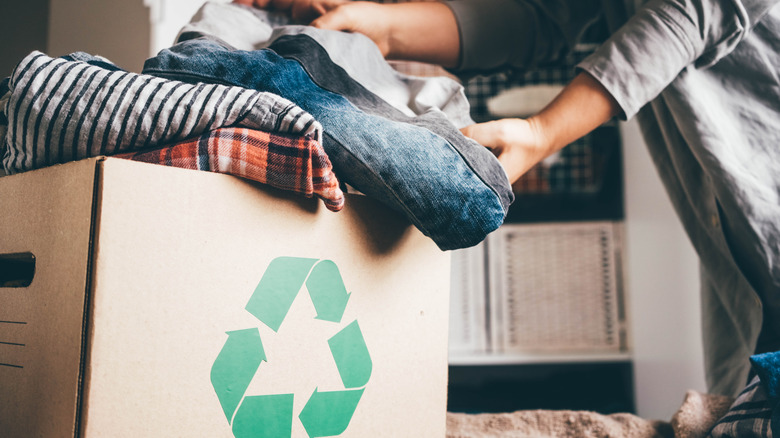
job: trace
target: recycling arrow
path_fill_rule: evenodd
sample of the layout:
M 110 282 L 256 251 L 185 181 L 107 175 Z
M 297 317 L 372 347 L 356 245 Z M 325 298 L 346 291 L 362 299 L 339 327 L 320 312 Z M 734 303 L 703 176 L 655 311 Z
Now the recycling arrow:
M 243 399 L 241 406 L 234 419 L 232 430 L 235 438 L 286 438 L 291 436 L 292 430 L 293 404 L 294 394 L 281 394 L 277 395 L 248 396 Z
M 256 373 L 262 361 L 266 360 L 258 328 L 227 332 L 228 338 L 213 365 L 211 371 L 211 381 L 229 423 L 232 422 L 233 416 L 252 379 Z
M 334 322 L 340 322 L 344 312 L 350 295 L 346 290 L 337 267 L 335 263 L 329 260 L 325 260 L 316 264 L 306 281 L 306 285 L 317 313 L 316 319 Z
M 245 308 L 250 313 L 277 333 L 311 268 L 318 260 L 303 258 L 280 257 L 273 260 L 264 274 Z
M 357 388 L 366 385 L 370 377 L 372 370 L 372 364 L 370 356 L 358 324 L 357 319 L 347 326 L 338 333 L 328 340 L 330 349 L 345 388 Z
M 288 438 L 292 434 L 294 394 L 245 395 L 262 362 L 267 360 L 258 328 L 226 332 L 228 337 L 211 369 L 211 382 L 223 411 L 236 438 Z M 299 292 L 305 285 L 316 311 L 316 319 L 334 323 L 341 323 L 350 296 L 336 264 L 329 260 L 289 257 L 280 257 L 271 261 L 245 307 L 247 311 L 275 332 L 279 330 Z M 345 326 L 327 341 L 344 389 L 332 391 L 321 391 L 316 387 L 298 417 L 310 438 L 340 435 L 347 429 L 371 376 L 373 364 L 358 321 L 354 320 Z
M 325 437 L 339 435 L 345 431 L 356 409 L 364 389 L 326 392 L 319 392 L 317 388 L 308 400 L 299 417 L 309 437 Z

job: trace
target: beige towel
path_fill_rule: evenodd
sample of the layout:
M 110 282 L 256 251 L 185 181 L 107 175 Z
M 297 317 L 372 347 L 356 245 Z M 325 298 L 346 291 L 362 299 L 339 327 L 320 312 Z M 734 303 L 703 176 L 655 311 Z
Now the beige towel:
M 733 399 L 727 397 L 701 394 L 690 390 L 686 395 L 682 405 L 669 422 L 654 420 L 647 420 L 631 414 L 616 414 L 606 415 L 585 411 L 566 411 L 534 410 L 497 414 L 480 414 L 476 415 L 455 413 L 447 413 L 447 438 L 625 438 L 703 438 L 716 421 L 726 413 Z
M 688 391 L 681 407 L 673 416 L 671 420 L 671 425 L 675 433 L 675 438 L 703 438 L 715 424 L 715 423 L 727 413 L 734 399 L 730 397 L 718 395 L 708 395 L 699 393 L 695 391 Z

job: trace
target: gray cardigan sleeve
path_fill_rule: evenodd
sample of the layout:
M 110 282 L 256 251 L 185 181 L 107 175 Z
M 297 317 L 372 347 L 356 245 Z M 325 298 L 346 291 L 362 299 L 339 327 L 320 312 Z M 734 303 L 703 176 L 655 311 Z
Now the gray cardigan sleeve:
M 593 54 L 580 63 L 578 68 L 588 72 L 608 90 L 620 105 L 623 119 L 631 118 L 643 106 L 654 98 L 687 67 L 707 68 L 732 51 L 751 29 L 779 0 L 651 0 L 642 7 Z M 448 3 L 458 22 L 461 39 L 460 64 L 454 71 L 461 74 L 512 67 L 522 69 L 532 68 L 558 59 L 573 46 L 583 31 L 602 11 L 602 2 L 593 0 L 454 0 Z
M 686 68 L 708 68 L 731 52 L 750 30 L 778 0 L 653 0 L 645 5 L 603 45 L 592 55 L 584 60 L 578 67 L 592 75 L 611 93 L 622 109 L 621 116 L 625 119 L 631 118 L 639 109 L 658 95 Z
M 476 72 L 487 72 L 502 68 L 526 69 L 556 61 L 570 49 L 588 25 L 596 19 L 601 11 L 599 0 L 453 0 L 444 3 L 450 7 L 456 18 L 460 34 L 461 48 L 459 65 L 453 70 L 459 74 L 468 74 Z

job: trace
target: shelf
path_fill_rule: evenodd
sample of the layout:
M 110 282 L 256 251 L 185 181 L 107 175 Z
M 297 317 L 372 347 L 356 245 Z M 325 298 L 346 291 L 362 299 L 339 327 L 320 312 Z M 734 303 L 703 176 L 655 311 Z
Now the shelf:
M 616 352 L 582 353 L 570 352 L 572 353 L 511 353 L 451 354 L 449 358 L 449 366 L 456 366 L 510 365 L 533 364 L 542 364 L 547 363 L 551 364 L 574 363 L 615 362 L 630 362 L 632 358 L 631 353 L 627 352 Z

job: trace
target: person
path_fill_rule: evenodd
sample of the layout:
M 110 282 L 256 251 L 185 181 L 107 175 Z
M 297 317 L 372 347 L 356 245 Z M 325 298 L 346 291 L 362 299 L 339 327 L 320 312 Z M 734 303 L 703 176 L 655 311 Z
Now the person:
M 287 11 L 294 19 L 320 28 L 363 33 L 373 40 L 388 59 L 403 59 L 436 63 L 464 75 L 507 69 L 523 70 L 559 60 L 574 46 L 588 26 L 602 13 L 611 31 L 610 37 L 577 66 L 578 74 L 544 110 L 526 119 L 503 119 L 464 127 L 462 132 L 493 151 L 513 182 L 540 161 L 615 116 L 624 120 L 637 117 L 655 165 L 700 260 L 702 319 L 706 378 L 709 392 L 735 396 L 745 385 L 750 369 L 748 358 L 751 354 L 780 350 L 780 112 L 780 9 L 777 0 L 638 0 L 611 1 L 587 0 L 462 0 L 385 4 L 339 0 L 236 0 L 241 3 Z

